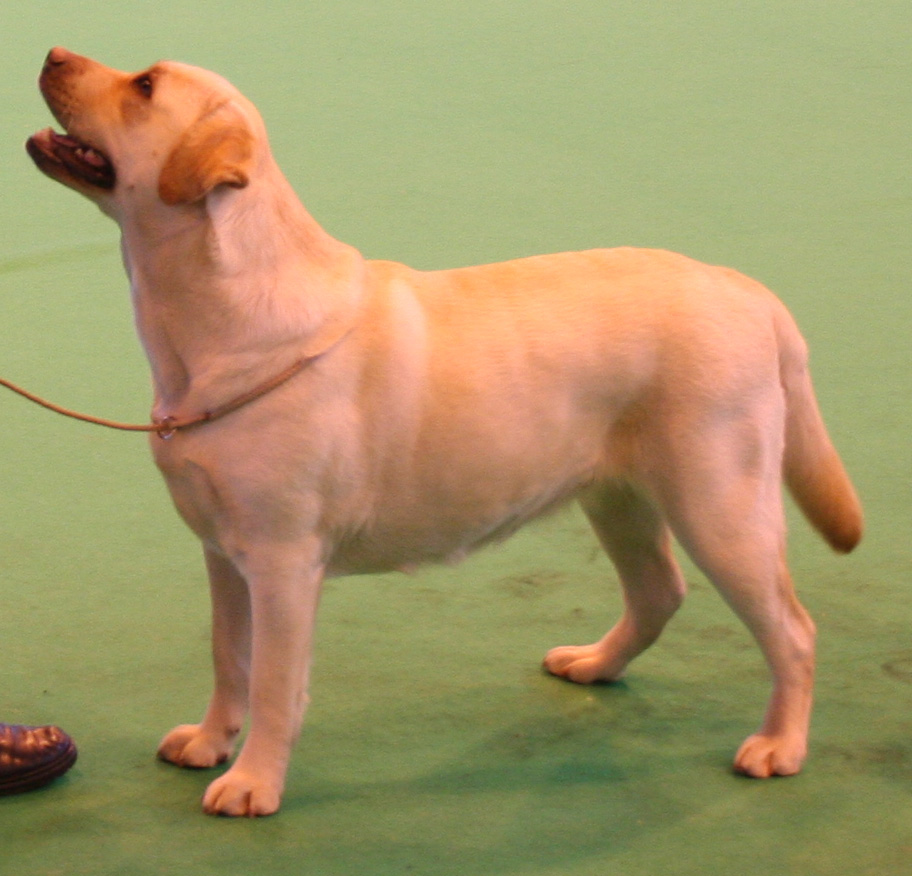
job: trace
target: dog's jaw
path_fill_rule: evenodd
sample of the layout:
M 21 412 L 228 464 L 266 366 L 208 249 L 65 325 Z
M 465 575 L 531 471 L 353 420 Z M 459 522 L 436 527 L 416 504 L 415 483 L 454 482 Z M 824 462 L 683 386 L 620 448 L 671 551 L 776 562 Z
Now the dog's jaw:
M 38 168 L 50 177 L 90 196 L 93 191 L 101 193 L 113 190 L 116 185 L 116 171 L 111 161 L 100 150 L 69 135 L 62 135 L 48 128 L 30 137 L 25 145 L 28 153 Z

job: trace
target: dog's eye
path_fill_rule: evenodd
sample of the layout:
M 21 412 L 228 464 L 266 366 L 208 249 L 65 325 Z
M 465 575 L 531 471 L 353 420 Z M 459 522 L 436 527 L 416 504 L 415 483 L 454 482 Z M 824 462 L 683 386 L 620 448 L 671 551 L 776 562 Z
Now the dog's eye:
M 134 78 L 133 84 L 137 91 L 146 98 L 151 98 L 153 93 L 153 82 L 151 76 L 144 74 Z

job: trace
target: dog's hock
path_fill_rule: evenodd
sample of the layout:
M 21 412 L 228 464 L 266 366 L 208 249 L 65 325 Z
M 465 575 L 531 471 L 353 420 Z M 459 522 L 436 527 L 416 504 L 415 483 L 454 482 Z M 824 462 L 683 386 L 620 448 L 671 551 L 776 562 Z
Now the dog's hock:
M 159 197 L 167 205 L 192 204 L 204 199 L 212 190 L 221 185 L 242 188 L 248 184 L 254 157 L 254 136 L 247 122 L 236 108 L 228 104 L 224 104 L 203 118 L 187 132 L 168 157 L 159 177 Z

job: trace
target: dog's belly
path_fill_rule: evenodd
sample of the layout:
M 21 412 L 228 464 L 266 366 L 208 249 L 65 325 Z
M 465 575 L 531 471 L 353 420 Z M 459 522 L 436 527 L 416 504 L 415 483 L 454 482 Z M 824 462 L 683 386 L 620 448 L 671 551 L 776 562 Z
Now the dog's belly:
M 480 503 L 473 506 L 470 499 L 463 497 L 458 502 L 436 507 L 421 504 L 416 515 L 393 514 L 389 519 L 375 520 L 369 527 L 344 537 L 334 548 L 327 570 L 329 576 L 397 571 L 409 572 L 425 564 L 441 562 L 455 565 L 477 549 L 506 539 L 528 522 L 566 504 L 588 483 L 588 479 L 581 478 L 569 484 L 553 484 L 539 495 L 495 507 L 486 507 Z
M 328 570 L 330 574 L 368 573 L 410 569 L 430 562 L 457 562 L 483 545 L 504 540 L 529 521 L 564 505 L 595 480 L 602 481 L 619 474 L 618 461 L 611 453 L 612 442 L 606 427 L 597 428 L 593 422 L 570 437 L 555 438 L 544 429 L 498 444 L 493 439 L 476 445 L 470 442 L 454 451 L 452 447 L 422 448 L 413 458 L 384 472 L 380 479 L 367 478 L 366 487 L 342 512 Z

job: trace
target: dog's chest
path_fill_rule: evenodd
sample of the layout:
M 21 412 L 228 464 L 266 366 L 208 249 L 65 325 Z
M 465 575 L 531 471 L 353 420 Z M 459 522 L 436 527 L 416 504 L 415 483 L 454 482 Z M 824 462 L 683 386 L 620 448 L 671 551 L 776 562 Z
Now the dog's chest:
M 214 538 L 216 522 L 219 516 L 222 501 L 206 467 L 182 452 L 180 435 L 166 441 L 154 436 L 152 440 L 153 457 L 168 486 L 174 504 L 184 521 L 201 540 L 210 541 Z

